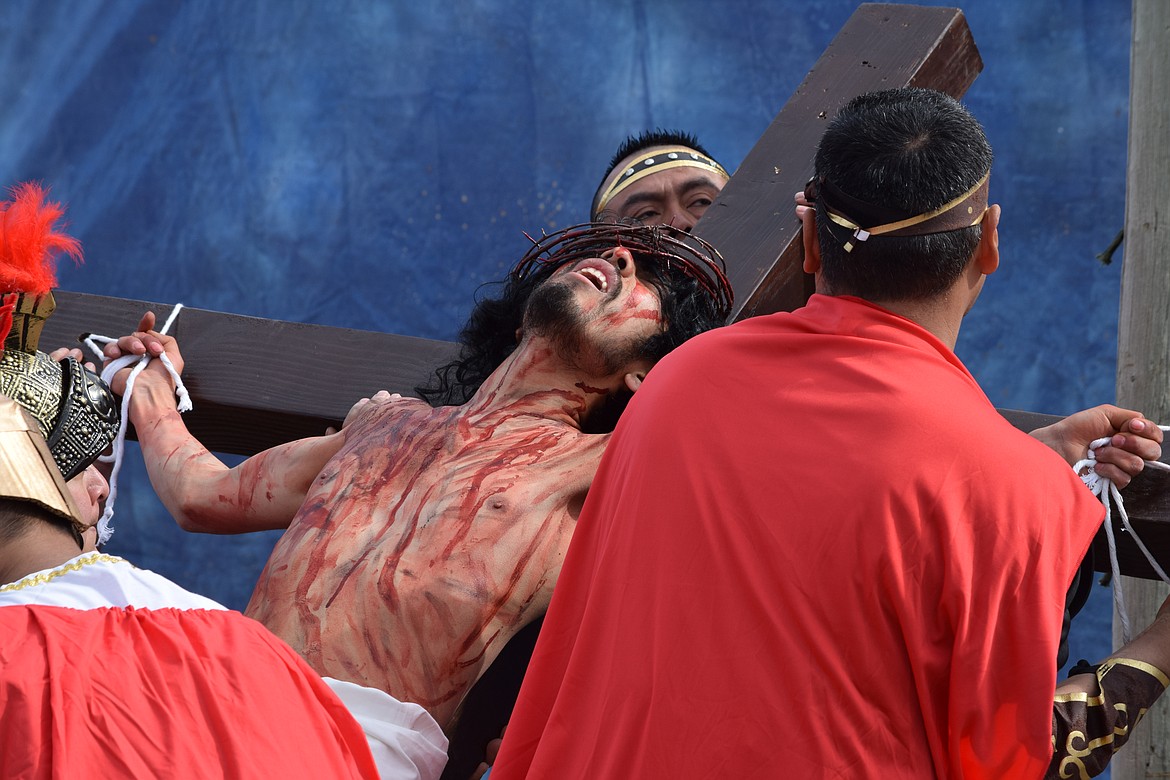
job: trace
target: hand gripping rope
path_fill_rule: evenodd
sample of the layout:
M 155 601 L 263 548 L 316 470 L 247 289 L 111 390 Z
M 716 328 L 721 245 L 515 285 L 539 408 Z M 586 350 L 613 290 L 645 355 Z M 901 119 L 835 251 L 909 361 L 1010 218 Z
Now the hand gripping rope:
M 129 416 L 129 405 L 135 379 L 151 360 L 150 354 L 138 355 L 125 355 L 110 362 L 102 371 L 101 378 L 109 385 L 118 371 L 131 364 L 136 363 L 127 379 L 122 398 L 121 419 L 118 433 L 113 445 L 111 455 L 101 457 L 100 461 L 113 463 L 109 479 L 109 491 L 104 512 L 97 525 L 99 545 L 104 544 L 114 534 L 110 524 L 117 492 L 117 480 L 123 459 L 124 445 Z M 175 393 L 178 399 L 177 408 L 180 413 L 191 410 L 193 406 L 188 392 L 170 358 L 164 352 L 159 357 L 175 384 Z M 102 355 L 101 345 L 114 343 L 117 339 L 91 334 L 83 341 L 95 354 Z M 176 304 L 163 326 L 157 331 L 161 334 L 166 334 L 182 308 L 182 303 Z
M 1073 468 L 1090 490 L 1101 499 L 1105 507 L 1104 527 L 1107 537 L 1112 576 L 1111 580 L 1115 605 L 1121 625 L 1123 644 L 1131 640 L 1131 628 L 1128 613 L 1125 607 L 1112 520 L 1112 504 L 1115 503 L 1125 531 L 1129 533 L 1154 570 L 1164 582 L 1170 584 L 1170 579 L 1131 526 L 1120 491 L 1110 480 L 1096 473 L 1096 449 L 1109 443 L 1111 436 L 1092 441 L 1086 458 L 1074 464 Z M 1170 465 L 1155 461 L 1145 461 L 1148 467 L 1170 471 Z M 1162 431 L 1170 431 L 1170 426 L 1158 426 Z

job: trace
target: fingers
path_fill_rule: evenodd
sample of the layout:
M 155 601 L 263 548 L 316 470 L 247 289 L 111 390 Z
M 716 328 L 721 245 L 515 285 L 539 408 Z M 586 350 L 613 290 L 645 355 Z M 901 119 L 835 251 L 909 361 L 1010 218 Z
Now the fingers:
M 1098 463 L 1096 467 L 1096 473 L 1102 478 L 1108 479 L 1119 489 L 1125 489 L 1132 480 L 1133 476 L 1128 472 L 1119 468 L 1105 464 Z
M 1130 479 L 1144 468 L 1144 461 L 1160 460 L 1162 453 L 1163 432 L 1157 425 L 1136 412 L 1107 405 L 1101 409 L 1117 432 L 1112 434 L 1108 445 L 1098 448 L 1095 453 L 1099 464 L 1105 464 L 1105 470 L 1099 465 L 1097 471 L 1104 476 L 1109 476 L 1120 487 L 1124 487 Z M 1108 466 L 1114 466 L 1126 476 L 1115 479 L 1110 474 L 1113 470 Z
M 49 353 L 50 360 L 58 361 L 62 360 L 70 356 L 79 362 L 84 362 L 84 353 L 78 348 L 61 347 Z
M 96 373 L 97 371 L 96 367 L 92 361 L 87 361 L 84 352 L 79 348 L 73 348 L 61 347 L 49 353 L 49 358 L 58 362 L 68 357 L 72 358 L 89 370 Z
M 1100 409 L 1119 432 L 1112 435 L 1108 444 L 1097 449 L 1095 455 L 1097 462 L 1096 471 L 1100 476 L 1110 479 L 1119 488 L 1125 488 L 1134 477 L 1144 469 L 1146 461 L 1160 460 L 1162 452 L 1163 433 L 1157 425 L 1142 417 L 1139 413 L 1110 406 Z
M 114 359 L 127 355 L 141 355 L 148 354 L 153 357 L 157 357 L 166 351 L 164 337 L 156 333 L 139 331 L 129 335 L 120 337 L 116 342 L 111 342 L 103 347 L 103 354 L 108 359 Z
M 1161 448 L 1159 443 L 1143 436 L 1128 434 L 1115 434 L 1108 445 L 1098 448 L 1095 453 L 1097 463 L 1096 471 L 1100 476 L 1110 479 L 1119 488 L 1125 488 L 1132 479 L 1145 468 L 1145 462 L 1159 460 L 1161 456 Z M 1147 422 L 1146 429 L 1157 427 Z
M 471 780 L 478 780 L 484 776 L 497 759 L 499 750 L 502 743 L 502 738 L 506 729 L 506 725 L 501 731 L 501 738 L 497 738 L 492 740 L 487 744 L 485 752 L 485 761 L 480 762 L 471 776 Z
M 1115 465 L 1132 475 L 1141 470 L 1136 460 L 1156 460 L 1160 458 L 1163 434 L 1157 425 L 1145 418 L 1138 412 L 1107 404 L 1078 412 L 1050 425 L 1032 432 L 1034 436 L 1058 452 L 1071 464 L 1085 457 L 1086 448 L 1093 442 L 1102 438 L 1108 438 L 1108 445 L 1098 450 L 1098 458 Z M 1107 453 L 1108 446 L 1124 452 L 1115 455 Z M 1128 457 L 1122 453 L 1129 453 L 1137 458 Z
M 103 354 L 106 359 L 111 360 L 127 355 L 139 355 L 150 354 L 153 358 L 165 353 L 165 345 L 160 334 L 153 331 L 156 321 L 156 315 L 151 311 L 146 311 L 139 322 L 137 330 L 132 334 L 120 337 L 117 341 L 106 344 L 103 348 Z
M 135 336 L 124 336 L 119 338 L 116 342 L 109 343 L 103 346 L 102 351 L 105 358 L 111 360 L 116 359 L 125 355 L 140 355 L 145 354 L 145 345 Z
M 397 393 L 390 393 L 385 390 L 379 390 L 370 397 L 364 397 L 352 406 L 342 423 L 342 428 L 346 427 L 356 420 L 364 412 L 378 406 L 402 399 L 401 395 Z
M 1120 449 L 1109 447 L 1102 447 L 1096 451 L 1096 461 L 1095 470 L 1098 475 L 1112 481 L 1119 489 L 1123 489 L 1131 482 L 1132 478 L 1141 472 L 1146 467 L 1143 459 Z
M 1141 412 L 1122 408 L 1109 404 L 1104 404 L 1092 410 L 1101 414 L 1107 419 L 1109 425 L 1114 431 L 1123 432 L 1129 432 L 1154 442 L 1160 445 L 1163 440 L 1163 433 L 1156 424 L 1145 418 Z
M 351 413 L 372 405 L 379 405 L 402 399 L 401 393 L 390 393 L 385 390 L 380 390 L 371 396 L 362 398 L 351 408 Z
M 1140 413 L 1135 413 L 1135 416 L 1130 418 L 1120 430 L 1130 431 L 1148 440 L 1156 442 L 1160 445 L 1164 439 L 1164 433 L 1158 425 L 1151 421 L 1141 416 Z
M 103 348 L 103 354 L 106 359 L 115 359 L 127 355 L 140 355 L 145 354 L 145 346 L 140 339 L 136 335 L 120 337 L 116 342 L 106 344 Z
M 1110 449 L 1131 453 L 1141 460 L 1160 460 L 1162 453 L 1161 440 L 1160 436 L 1156 439 L 1141 435 L 1118 433 L 1111 437 L 1108 445 L 1098 449 L 1097 454 L 1099 460 L 1103 452 Z M 1147 430 L 1151 429 L 1161 433 L 1157 426 L 1147 423 Z
M 812 210 L 813 204 L 808 200 L 803 191 L 800 191 L 794 194 L 795 212 L 797 218 L 803 221 L 805 213 Z

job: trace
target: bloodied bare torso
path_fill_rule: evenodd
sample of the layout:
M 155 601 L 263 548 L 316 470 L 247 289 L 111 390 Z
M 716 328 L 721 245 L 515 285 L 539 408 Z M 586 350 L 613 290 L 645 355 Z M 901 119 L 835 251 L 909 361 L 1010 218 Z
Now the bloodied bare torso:
M 295 648 L 322 674 L 384 689 L 401 700 L 420 703 L 447 728 L 463 696 L 512 635 L 546 609 L 578 513 L 608 436 L 583 434 L 572 425 L 511 406 L 480 413 L 469 407 L 432 408 L 412 399 L 400 399 L 371 409 L 345 427 L 345 443 L 311 486 L 303 506 L 273 551 L 247 610 Z

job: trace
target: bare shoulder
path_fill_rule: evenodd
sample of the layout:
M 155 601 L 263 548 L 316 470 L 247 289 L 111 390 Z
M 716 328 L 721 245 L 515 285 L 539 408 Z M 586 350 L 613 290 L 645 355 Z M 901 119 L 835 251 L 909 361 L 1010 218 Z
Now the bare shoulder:
M 436 430 L 442 426 L 443 412 L 442 408 L 434 408 L 420 399 L 380 393 L 375 397 L 361 399 L 348 413 L 340 431 L 345 443 L 344 448 L 372 446 L 387 448 L 397 448 L 404 440 L 402 434 L 408 431 L 418 434 Z
M 348 429 L 360 424 L 388 416 L 406 413 L 431 411 L 432 407 L 420 399 L 409 397 L 405 397 L 399 394 L 381 390 L 368 397 L 364 397 L 357 401 L 348 413 L 342 425 L 342 429 Z

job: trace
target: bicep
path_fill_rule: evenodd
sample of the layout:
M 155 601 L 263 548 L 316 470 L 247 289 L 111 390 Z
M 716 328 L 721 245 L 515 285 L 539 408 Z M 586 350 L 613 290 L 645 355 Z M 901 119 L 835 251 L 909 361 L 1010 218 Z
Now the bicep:
M 287 443 L 254 455 L 233 468 L 221 471 L 202 483 L 198 493 L 190 494 L 183 503 L 181 524 L 188 530 L 210 533 L 239 533 L 287 528 L 303 502 L 311 485 L 327 462 L 340 448 L 344 441 L 343 434 L 337 433 Z

